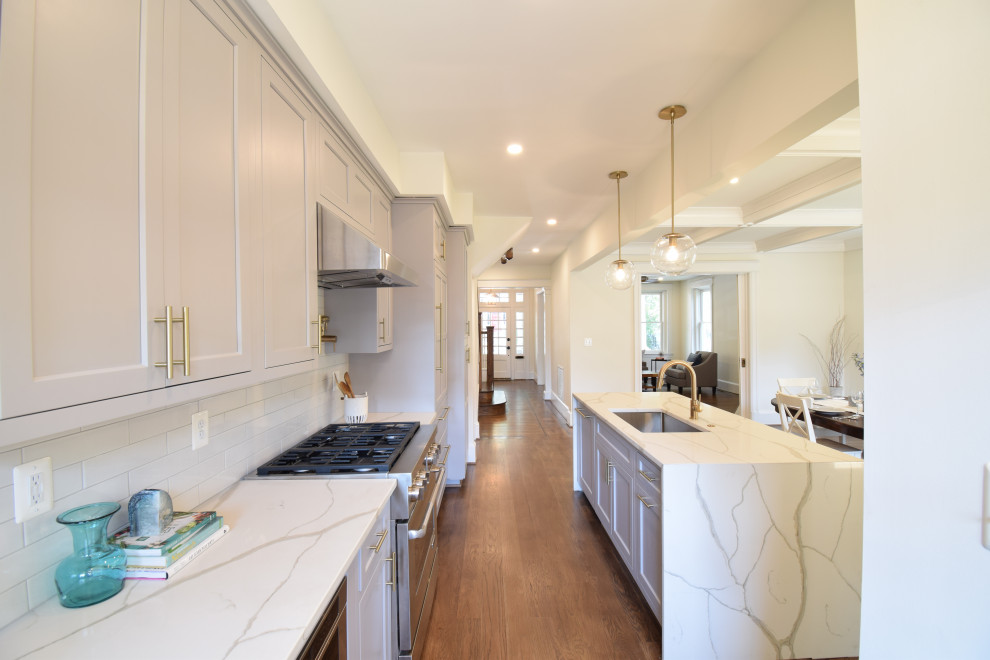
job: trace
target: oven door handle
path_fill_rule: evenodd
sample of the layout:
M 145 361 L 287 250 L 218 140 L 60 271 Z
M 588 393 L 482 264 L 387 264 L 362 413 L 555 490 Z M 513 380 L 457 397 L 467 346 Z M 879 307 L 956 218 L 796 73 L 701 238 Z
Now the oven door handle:
M 429 526 L 433 513 L 434 504 L 439 500 L 440 493 L 445 483 L 446 466 L 443 466 L 440 471 L 436 491 L 430 501 L 426 512 L 422 526 L 418 529 L 408 531 L 408 538 L 411 540 L 418 539 L 424 537 Z

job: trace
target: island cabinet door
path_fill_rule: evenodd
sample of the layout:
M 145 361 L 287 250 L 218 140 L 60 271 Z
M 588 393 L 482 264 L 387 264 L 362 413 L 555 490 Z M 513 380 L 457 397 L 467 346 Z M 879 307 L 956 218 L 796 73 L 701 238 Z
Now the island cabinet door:
M 616 548 L 628 568 L 632 571 L 633 539 L 633 482 L 630 474 L 615 463 L 612 467 L 611 487 L 612 493 L 610 498 L 612 506 L 611 525 L 611 537 Z
M 601 448 L 595 443 L 594 448 L 596 469 L 595 474 L 593 505 L 596 512 L 605 529 L 610 532 L 612 525 L 612 490 L 613 464 L 608 454 L 604 453 Z
M 595 471 L 594 417 L 579 408 L 574 408 L 578 416 L 575 432 L 578 442 L 578 474 L 580 486 L 589 501 L 594 504 L 595 498 L 594 489 Z
M 661 620 L 662 569 L 661 552 L 662 544 L 661 503 L 659 491 L 649 486 L 644 486 L 637 477 L 634 487 L 634 533 L 633 574 L 639 588 L 657 619 Z

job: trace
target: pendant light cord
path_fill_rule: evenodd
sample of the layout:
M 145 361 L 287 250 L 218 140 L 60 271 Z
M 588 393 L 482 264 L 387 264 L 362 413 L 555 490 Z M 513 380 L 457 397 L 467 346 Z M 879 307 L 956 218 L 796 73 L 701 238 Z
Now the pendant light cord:
M 674 222 L 674 201 L 675 197 L 674 188 L 674 117 L 675 112 L 671 112 L 670 127 L 670 166 L 671 188 L 671 232 L 672 234 L 676 233 Z
M 619 260 L 622 261 L 621 248 L 621 204 L 620 181 L 620 177 L 616 177 L 617 193 L 617 217 L 618 239 L 618 252 Z

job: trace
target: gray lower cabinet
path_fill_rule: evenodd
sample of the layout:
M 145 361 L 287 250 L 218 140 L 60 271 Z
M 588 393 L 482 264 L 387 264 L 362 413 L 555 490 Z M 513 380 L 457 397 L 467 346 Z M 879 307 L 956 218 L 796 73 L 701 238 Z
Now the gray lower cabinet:
M 635 546 L 633 554 L 634 559 L 633 576 L 642 593 L 657 619 L 661 621 L 662 593 L 662 535 L 660 469 L 637 452 L 637 472 L 634 477 L 633 492 L 634 498 L 633 502 L 634 510 L 633 519 Z
M 615 430 L 600 421 L 575 402 L 574 439 L 575 483 L 585 494 L 658 621 L 662 613 L 662 524 L 661 469 L 637 450 Z

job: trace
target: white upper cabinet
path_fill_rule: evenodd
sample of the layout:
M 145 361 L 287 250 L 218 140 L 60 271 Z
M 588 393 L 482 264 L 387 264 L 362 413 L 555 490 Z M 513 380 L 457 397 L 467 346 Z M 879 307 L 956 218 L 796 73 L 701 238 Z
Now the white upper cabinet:
M 251 121 L 249 46 L 244 34 L 213 2 L 147 2 L 143 18 L 141 4 L 104 0 L 62 4 L 9 0 L 0 8 L 0 209 L 0 265 L 4 285 L 0 290 L 0 416 L 7 418 L 250 369 L 245 320 L 245 289 L 241 281 L 246 266 L 243 176 L 251 171 L 251 154 L 241 147 Z M 166 360 L 165 324 L 154 322 L 171 305 L 178 317 L 189 306 L 190 377 L 177 364 L 172 381 L 153 363 Z M 185 361 L 183 325 L 174 324 L 174 360 Z
M 262 130 L 261 149 L 263 258 L 264 270 L 265 367 L 269 367 L 313 359 L 318 352 L 313 348 L 319 339 L 319 329 L 316 287 L 316 207 L 308 193 L 310 174 L 316 168 L 308 166 L 307 155 L 313 152 L 307 148 L 314 131 L 313 113 L 287 82 L 266 61 L 262 63 Z
M 322 201 L 337 208 L 344 220 L 370 238 L 378 245 L 387 248 L 390 240 L 389 218 L 390 202 L 382 195 L 370 176 L 357 165 L 355 160 L 338 139 L 326 126 L 320 126 L 319 168 L 319 196 Z
M 259 52 L 251 38 L 212 0 L 177 0 L 165 2 L 162 97 L 162 195 L 164 274 L 164 305 L 190 309 L 189 325 L 190 375 L 175 378 L 179 383 L 231 374 L 251 369 L 246 308 L 250 297 L 244 280 L 248 265 L 247 240 L 249 233 L 248 214 L 256 153 L 253 148 L 258 122 L 257 97 Z M 149 145 L 155 141 L 154 110 L 149 109 Z M 162 343 L 152 342 L 152 357 L 163 358 Z M 150 165 L 146 186 L 150 193 L 157 187 Z M 156 89 L 149 92 L 149 108 L 154 107 Z M 150 313 L 160 317 L 164 310 L 151 308 Z M 149 156 L 156 161 L 154 150 L 149 146 Z M 177 340 L 172 351 L 183 350 Z

